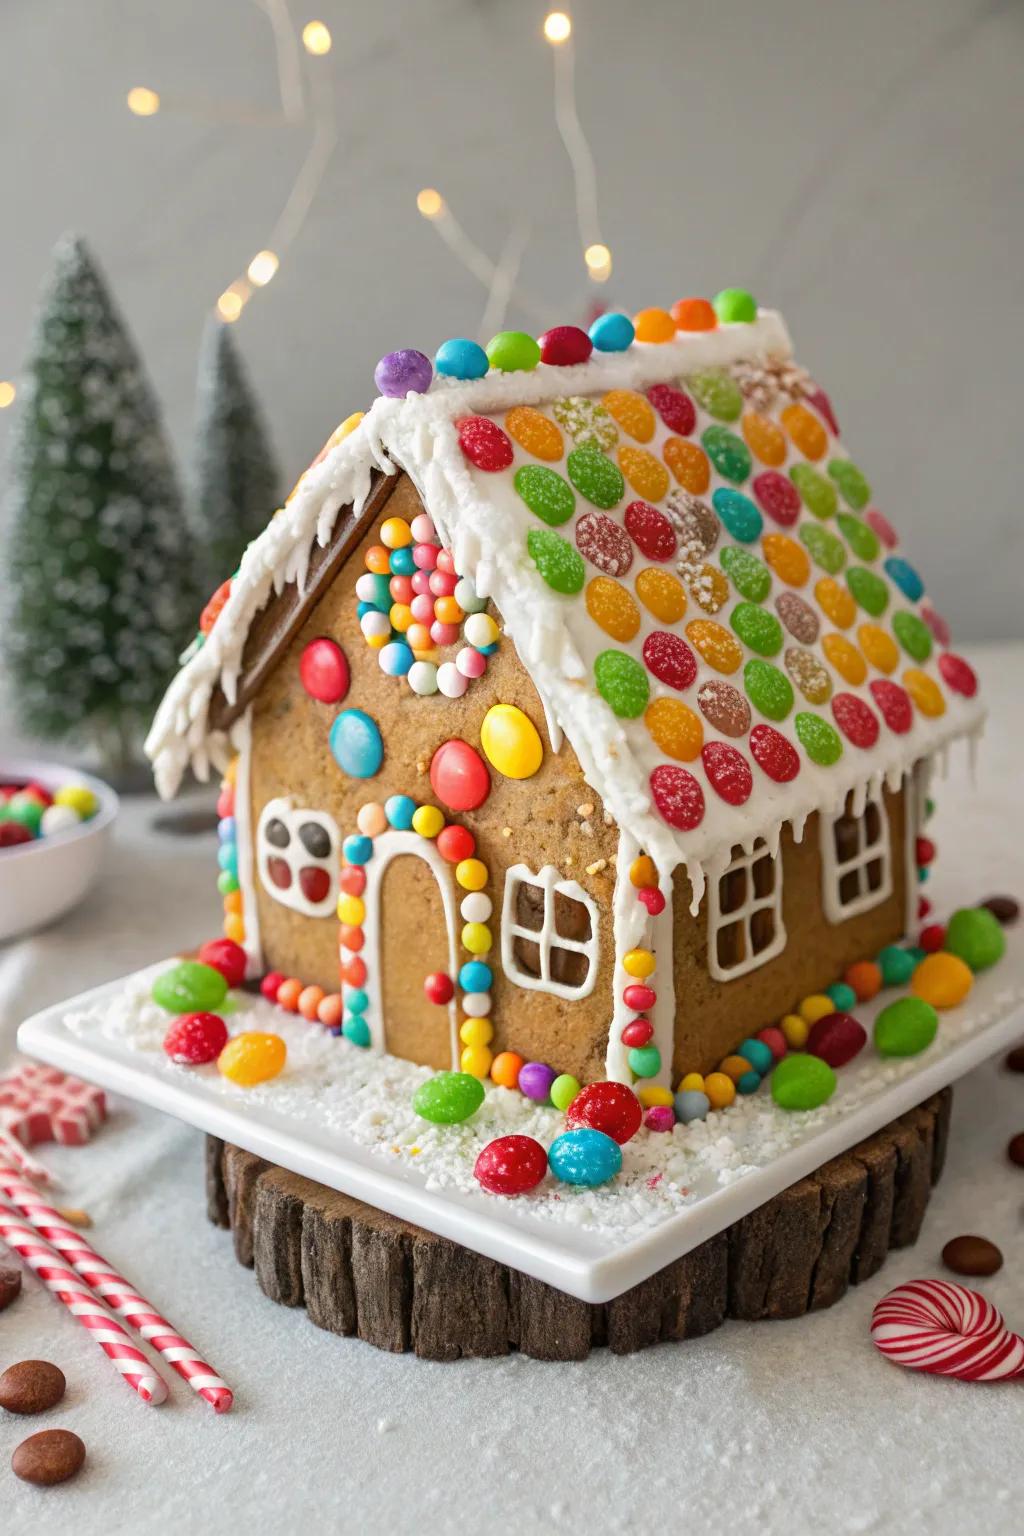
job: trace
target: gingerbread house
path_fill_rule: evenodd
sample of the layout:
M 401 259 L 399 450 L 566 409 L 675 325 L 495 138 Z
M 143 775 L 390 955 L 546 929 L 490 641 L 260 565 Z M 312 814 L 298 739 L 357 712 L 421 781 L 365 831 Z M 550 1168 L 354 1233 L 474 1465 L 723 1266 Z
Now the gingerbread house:
M 674 1084 L 688 1070 L 703 1070 L 855 962 L 910 933 L 917 919 L 924 800 L 931 764 L 955 737 L 975 738 L 984 718 L 970 666 L 948 650 L 949 634 L 862 473 L 843 448 L 829 399 L 794 359 L 783 320 L 771 311 L 723 324 L 705 304 L 699 323 L 603 316 L 590 334 L 562 326 L 539 340 L 508 332 L 484 354 L 470 342 L 445 343 L 432 366 L 420 353 L 391 354 L 377 371 L 384 392 L 369 410 L 344 422 L 206 610 L 197 642 L 160 708 L 147 743 L 161 794 L 172 795 L 186 769 L 224 771 L 220 864 L 228 935 L 244 943 L 252 977 L 273 976 L 281 1000 L 363 1046 L 484 1077 L 509 1061 L 541 1062 L 578 1078 Z

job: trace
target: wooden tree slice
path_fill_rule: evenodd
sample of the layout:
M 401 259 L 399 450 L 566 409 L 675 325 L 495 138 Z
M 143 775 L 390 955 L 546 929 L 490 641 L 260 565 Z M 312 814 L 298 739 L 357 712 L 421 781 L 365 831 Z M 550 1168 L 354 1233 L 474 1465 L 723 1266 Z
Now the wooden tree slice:
M 729 1317 L 750 1320 L 793 1318 L 831 1305 L 880 1268 L 889 1250 L 913 1244 L 919 1233 L 932 1186 L 943 1172 L 953 1091 L 948 1088 L 610 1303 L 592 1305 L 397 1218 L 208 1136 L 206 1152 L 207 1207 L 211 1222 L 231 1230 L 238 1262 L 254 1268 L 261 1290 L 280 1305 L 305 1306 L 311 1320 L 325 1330 L 358 1337 L 378 1348 L 437 1360 L 504 1355 L 513 1349 L 543 1360 L 581 1360 L 598 1344 L 623 1355 L 660 1342 L 706 1335 Z

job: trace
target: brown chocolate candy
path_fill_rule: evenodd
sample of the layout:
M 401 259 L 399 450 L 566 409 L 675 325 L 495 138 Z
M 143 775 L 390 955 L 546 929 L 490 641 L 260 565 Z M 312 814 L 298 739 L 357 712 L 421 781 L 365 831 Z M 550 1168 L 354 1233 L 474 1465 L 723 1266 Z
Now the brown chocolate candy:
M 1020 1073 L 1024 1073 L 1024 1044 L 1015 1048 L 1009 1052 L 1005 1059 L 1005 1065 L 1008 1070 Z
M 989 1276 L 997 1272 L 1003 1265 L 1003 1255 L 997 1246 L 987 1239 L 976 1235 L 964 1234 L 947 1242 L 942 1251 L 942 1260 L 946 1267 L 959 1274 L 973 1276 Z
M 22 1276 L 20 1268 L 0 1262 L 0 1313 L 16 1299 L 22 1290 Z
M 0 1376 L 0 1407 L 12 1413 L 23 1414 L 35 1414 L 53 1407 L 63 1398 L 66 1388 L 66 1382 L 63 1372 L 53 1364 L 40 1360 L 25 1360 L 8 1367 Z
M 779 617 L 791 635 L 804 645 L 813 644 L 817 638 L 819 627 L 819 620 L 813 608 L 795 593 L 786 590 L 775 599 L 775 606 Z
M 744 736 L 750 726 L 751 717 L 749 705 L 735 687 L 719 679 L 709 679 L 702 683 L 698 691 L 697 700 L 699 707 L 711 725 L 723 735 L 736 738 Z
M 1001 925 L 1008 925 L 1016 922 L 1020 911 L 1020 904 L 1014 897 L 1006 895 L 995 895 L 984 900 L 979 905 L 989 910 Z
M 1013 1136 L 1008 1143 L 1007 1152 L 1009 1159 L 1016 1165 L 1024 1167 L 1024 1131 Z
M 72 1432 L 61 1429 L 52 1429 L 35 1433 L 18 1445 L 13 1454 L 11 1464 L 15 1475 L 25 1481 L 41 1486 L 49 1486 L 68 1480 L 80 1470 L 85 1461 L 86 1449 L 81 1439 Z

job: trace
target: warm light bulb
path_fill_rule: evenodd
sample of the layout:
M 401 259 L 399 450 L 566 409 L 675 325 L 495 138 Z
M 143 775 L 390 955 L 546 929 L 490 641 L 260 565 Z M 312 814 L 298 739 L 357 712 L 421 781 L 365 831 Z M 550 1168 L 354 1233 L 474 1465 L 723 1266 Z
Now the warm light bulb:
M 314 20 L 307 23 L 302 29 L 302 42 L 308 53 L 315 56 L 325 56 L 332 48 L 332 37 L 329 29 L 325 23 L 319 20 Z
M 544 36 L 549 43 L 556 45 L 563 43 L 569 39 L 572 29 L 572 22 L 569 15 L 561 11 L 553 11 L 546 16 L 543 27 Z
M 16 387 L 12 382 L 5 380 L 0 380 L 0 410 L 8 408 L 14 401 L 16 397 Z
M 217 301 L 216 309 L 221 319 L 227 323 L 234 323 L 240 316 L 249 295 L 247 284 L 236 282 L 223 292 Z
M 129 110 L 135 115 L 142 117 L 148 117 L 156 114 L 160 107 L 160 97 L 158 93 L 146 87 L 135 87 L 129 90 L 126 100 Z
M 278 271 L 279 265 L 279 259 L 273 251 L 261 249 L 251 261 L 247 269 L 248 278 L 257 287 L 262 287 L 269 283 Z
M 611 274 L 612 268 L 612 257 L 609 248 L 601 243 L 596 243 L 587 247 L 584 253 L 584 258 L 591 279 L 598 282 L 607 281 Z
M 423 189 L 418 193 L 416 201 L 418 212 L 427 219 L 435 219 L 441 214 L 444 208 L 444 201 L 441 195 L 436 189 L 428 187 Z

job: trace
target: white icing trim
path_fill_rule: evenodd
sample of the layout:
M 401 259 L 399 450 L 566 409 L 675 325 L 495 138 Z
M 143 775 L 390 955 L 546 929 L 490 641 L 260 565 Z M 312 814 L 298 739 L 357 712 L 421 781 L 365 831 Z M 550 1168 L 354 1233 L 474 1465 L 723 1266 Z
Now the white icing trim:
M 290 795 L 269 800 L 261 811 L 256 830 L 256 864 L 260 882 L 269 896 L 280 904 L 308 917 L 321 918 L 334 916 L 338 895 L 338 871 L 340 836 L 336 822 L 328 813 L 296 804 Z M 329 877 L 328 893 L 318 902 L 312 903 L 302 891 L 298 876 L 301 868 L 323 869 Z M 299 838 L 298 826 L 310 822 L 322 826 L 331 841 L 327 856 L 317 857 L 309 853 Z M 265 863 L 272 858 L 284 860 L 291 872 L 291 883 L 284 889 L 276 886 L 266 872 Z M 266 826 L 272 820 L 280 820 L 290 833 L 288 846 L 282 850 L 266 838 Z
M 918 764 L 904 776 L 904 872 L 905 878 L 904 901 L 904 932 L 907 937 L 913 934 L 917 927 L 918 882 L 917 877 L 916 840 L 921 823 L 925 796 L 923 790 L 925 771 L 924 764 Z
M 365 914 L 362 925 L 365 949 L 368 953 L 366 981 L 363 988 L 355 989 L 342 983 L 343 1004 L 351 990 L 365 990 L 370 1002 L 365 1014 L 371 1033 L 371 1049 L 386 1051 L 380 961 L 380 895 L 383 875 L 391 860 L 401 855 L 412 855 L 423 859 L 431 870 L 441 893 L 448 935 L 448 971 L 454 983 L 460 970 L 459 957 L 456 896 L 452 882 L 452 866 L 443 859 L 433 841 L 413 832 L 390 829 L 374 837 L 372 858 L 364 865 L 366 880 L 363 895 Z M 447 1005 L 453 1070 L 459 1071 L 460 1050 L 456 1001 L 454 997 Z
M 843 808 L 829 816 L 822 816 L 820 823 L 820 849 L 822 872 L 822 907 L 828 922 L 835 925 L 869 911 L 889 898 L 893 890 L 893 874 L 889 820 L 884 797 L 879 791 L 868 789 L 862 794 L 854 794 L 850 815 L 857 825 L 858 851 L 848 859 L 840 861 L 836 852 L 834 826 L 846 814 Z M 880 826 L 879 837 L 873 842 L 867 842 L 866 812 L 870 805 L 877 810 Z M 858 896 L 844 903 L 840 894 L 840 882 L 851 873 L 857 876 Z M 867 864 L 881 861 L 882 881 L 877 889 L 870 889 L 866 883 Z
M 590 995 L 596 983 L 599 954 L 599 911 L 593 899 L 576 881 L 564 879 L 556 866 L 546 865 L 536 874 L 524 864 L 515 864 L 506 870 L 501 923 L 501 957 L 504 974 L 513 983 L 526 990 L 540 991 L 567 1000 L 580 1000 Z M 573 940 L 557 932 L 555 921 L 555 894 L 562 894 L 582 904 L 590 915 L 591 937 L 586 941 Z M 580 987 L 570 987 L 551 979 L 551 952 L 558 949 L 584 955 L 589 960 L 586 978 Z M 515 921 L 515 896 L 520 883 L 535 886 L 543 891 L 543 919 L 540 929 L 529 929 Z M 515 957 L 513 942 L 518 937 L 537 944 L 540 975 L 536 978 L 521 969 Z
M 631 1086 L 634 1077 L 628 1065 L 628 1050 L 621 1038 L 623 1030 L 635 1015 L 635 1011 L 626 1007 L 622 995 L 628 980 L 622 966 L 622 958 L 631 949 L 642 946 L 649 916 L 639 899 L 629 876 L 630 867 L 641 851 L 639 843 L 628 831 L 620 828 L 616 866 L 616 878 L 613 899 L 613 927 L 615 958 L 613 977 L 613 1002 L 605 1062 L 605 1078 Z
M 260 976 L 263 970 L 254 856 L 255 840 L 253 834 L 251 808 L 251 771 L 252 711 L 251 707 L 235 722 L 230 737 L 238 755 L 233 801 L 235 828 L 235 846 L 239 887 L 242 897 L 242 915 L 245 933 L 244 947 L 247 958 L 247 976 Z
M 782 909 L 783 863 L 777 848 L 773 850 L 760 838 L 729 864 L 724 872 L 708 882 L 707 970 L 713 979 L 724 982 L 736 979 L 762 966 L 783 952 L 787 939 Z M 742 926 L 744 955 L 733 966 L 723 967 L 718 958 L 717 938 L 721 930 L 738 924 Z M 743 902 L 733 910 L 724 913 L 721 907 L 721 883 L 731 874 L 742 869 L 745 876 L 745 893 Z M 772 911 L 774 918 L 772 941 L 764 948 L 754 952 L 750 920 L 758 911 Z M 772 888 L 766 896 L 756 896 L 754 890 L 753 865 L 766 857 L 770 859 L 772 871 Z

